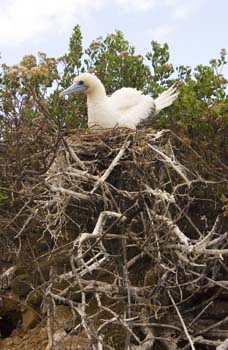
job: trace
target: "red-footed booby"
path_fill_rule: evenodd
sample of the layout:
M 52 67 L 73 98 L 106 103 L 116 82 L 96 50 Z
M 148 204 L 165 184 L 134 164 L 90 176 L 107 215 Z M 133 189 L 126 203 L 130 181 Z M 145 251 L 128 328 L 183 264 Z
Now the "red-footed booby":
M 88 122 L 88 127 L 95 129 L 122 127 L 133 129 L 147 121 L 148 121 L 149 117 L 156 115 L 163 109 L 171 105 L 176 99 L 178 95 L 177 88 L 177 84 L 175 84 L 165 91 L 163 92 L 155 99 L 133 88 L 122 88 L 114 92 L 111 96 L 107 96 L 103 84 L 96 76 L 89 73 L 83 73 L 74 79 L 73 84 L 65 90 L 60 93 L 60 96 L 64 96 L 72 93 L 83 92 L 87 94 Z

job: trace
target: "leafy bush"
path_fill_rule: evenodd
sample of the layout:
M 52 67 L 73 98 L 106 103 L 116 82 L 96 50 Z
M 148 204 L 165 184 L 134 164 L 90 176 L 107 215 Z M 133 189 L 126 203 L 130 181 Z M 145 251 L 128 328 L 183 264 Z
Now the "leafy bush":
M 70 95 L 66 101 L 58 96 L 60 91 L 68 86 L 76 75 L 85 71 L 93 72 L 103 81 L 108 94 L 124 86 L 130 86 L 141 90 L 145 93 L 155 96 L 168 87 L 178 78 L 184 82 L 180 89 L 180 96 L 173 106 L 159 114 L 154 120 L 154 128 L 169 128 L 181 135 L 188 138 L 189 142 L 201 143 L 207 148 L 209 143 L 214 147 L 223 145 L 222 152 L 227 152 L 228 111 L 227 82 L 222 73 L 223 68 L 226 64 L 226 53 L 223 48 L 218 59 L 212 59 L 208 65 L 199 64 L 194 68 L 182 65 L 176 68 L 171 64 L 168 44 L 161 45 L 155 41 L 151 41 L 151 49 L 144 57 L 136 53 L 136 49 L 130 45 L 121 31 L 109 34 L 104 38 L 100 37 L 92 42 L 88 48 L 84 50 L 82 46 L 82 34 L 78 24 L 74 29 L 70 39 L 68 53 L 57 59 L 48 57 L 45 53 L 38 53 L 37 57 L 30 55 L 24 57 L 19 64 L 12 66 L 3 64 L 0 76 L 0 138 L 8 142 L 17 140 L 19 148 L 19 139 L 30 146 L 27 131 L 35 135 L 39 134 L 40 146 L 43 142 L 45 133 L 61 132 L 64 126 L 69 129 L 86 126 L 86 102 L 84 94 Z M 39 149 L 34 149 L 35 153 L 43 150 Z
M 85 98 L 81 95 L 70 96 L 67 102 L 59 98 L 59 89 L 67 87 L 75 76 L 84 71 L 94 72 L 103 82 L 108 94 L 124 86 L 134 87 L 155 96 L 172 84 L 177 77 L 184 82 L 181 91 L 180 98 L 170 110 L 169 115 L 173 124 L 186 128 L 190 125 L 198 124 L 202 120 L 204 120 L 209 108 L 215 119 L 221 120 L 221 115 L 226 115 L 224 122 L 227 122 L 226 108 L 227 96 L 227 81 L 222 74 L 222 70 L 226 63 L 226 51 L 222 50 L 218 59 L 212 59 L 207 67 L 200 64 L 194 69 L 182 65 L 175 69 L 170 61 L 169 49 L 168 44 L 161 45 L 155 41 L 151 41 L 151 50 L 147 53 L 145 59 L 142 55 L 136 54 L 135 48 L 129 44 L 121 31 L 117 31 L 113 34 L 108 35 L 104 38 L 100 37 L 92 42 L 88 48 L 83 51 L 82 44 L 82 35 L 79 26 L 75 26 L 70 40 L 68 53 L 57 59 L 48 57 L 43 53 L 38 53 L 37 57 L 31 55 L 25 56 L 18 65 L 10 66 L 3 64 L 0 80 L 0 90 L 1 94 L 0 105 L 1 120 L 7 118 L 13 119 L 17 115 L 17 120 L 32 119 L 40 114 L 50 117 L 62 125 L 66 123 L 69 127 L 78 127 L 86 121 Z M 170 119 L 157 117 L 156 125 L 169 126 Z
M 222 50 L 219 58 L 194 68 L 183 66 L 175 68 L 170 61 L 169 46 L 152 41 L 150 50 L 145 57 L 138 55 L 120 31 L 95 39 L 85 51 L 82 46 L 82 36 L 79 26 L 75 26 L 70 40 L 68 53 L 57 59 L 49 57 L 44 53 L 26 56 L 15 66 L 2 65 L 0 76 L 0 233 L 2 270 L 0 278 L 1 294 L 8 302 L 0 306 L 4 319 L 13 313 L 22 313 L 22 338 L 19 329 L 15 332 L 17 349 L 19 338 L 31 341 L 31 332 L 24 334 L 39 320 L 35 318 L 26 326 L 27 309 L 43 320 L 32 332 L 36 339 L 32 346 L 43 345 L 45 340 L 37 338 L 38 329 L 49 337 L 48 348 L 54 346 L 66 348 L 67 340 L 72 344 L 83 335 L 97 347 L 120 349 L 129 347 L 152 348 L 151 340 L 168 340 L 161 344 L 161 348 L 187 348 L 185 333 L 182 329 L 182 320 L 176 310 L 183 313 L 190 334 L 194 342 L 206 341 L 203 345 L 217 344 L 217 338 L 227 337 L 224 328 L 224 308 L 227 268 L 227 236 L 228 196 L 227 190 L 228 126 L 227 82 L 221 72 L 226 62 L 226 51 Z M 70 95 L 67 100 L 59 97 L 60 91 L 68 86 L 76 75 L 85 71 L 94 72 L 104 83 L 108 94 L 124 86 L 131 86 L 155 97 L 179 78 L 182 82 L 179 100 L 152 120 L 155 129 L 168 128 L 165 132 L 116 130 L 98 135 L 74 130 L 86 126 L 86 103 L 84 94 Z M 67 332 L 62 339 L 55 338 L 57 326 L 63 326 L 63 319 L 56 318 L 58 307 L 70 306 L 68 311 L 72 316 L 64 322 Z M 151 333 L 153 320 L 157 323 L 156 331 Z M 75 132 L 68 140 L 71 129 Z M 209 338 L 198 337 L 201 333 Z M 171 321 L 170 333 L 167 332 Z M 110 324 L 114 331 L 110 333 Z

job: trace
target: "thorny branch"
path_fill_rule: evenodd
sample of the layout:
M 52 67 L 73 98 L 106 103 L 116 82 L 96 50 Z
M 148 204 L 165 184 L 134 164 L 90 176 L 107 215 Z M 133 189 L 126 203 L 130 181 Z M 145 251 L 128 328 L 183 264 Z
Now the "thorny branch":
M 85 334 L 93 350 L 151 350 L 159 345 L 168 350 L 191 348 L 197 350 L 201 344 L 217 347 L 218 343 L 209 333 L 215 327 L 219 332 L 221 324 L 227 329 L 227 317 L 205 323 L 206 314 L 218 304 L 219 289 L 227 290 L 226 267 L 228 229 L 220 212 L 215 212 L 212 218 L 206 211 L 215 204 L 211 198 L 203 198 L 207 206 L 204 219 L 198 216 L 198 202 L 194 192 L 195 186 L 200 187 L 202 192 L 210 185 L 198 171 L 190 170 L 170 141 L 169 132 L 142 131 L 132 132 L 124 130 L 100 135 L 80 135 L 70 139 L 62 139 L 56 156 L 41 183 L 33 187 L 33 196 L 26 203 L 30 210 L 14 236 L 22 238 L 31 227 L 38 227 L 39 234 L 34 238 L 38 246 L 47 241 L 47 252 L 34 256 L 30 268 L 35 269 L 38 263 L 40 275 L 47 276 L 52 271 L 51 277 L 38 281 L 28 280 L 26 284 L 33 287 L 29 294 L 37 293 L 43 296 L 46 308 L 48 339 L 48 349 L 54 349 L 57 342 L 67 337 L 65 328 L 59 334 L 53 325 L 53 318 L 58 304 L 63 304 L 70 308 L 72 316 L 69 333 Z M 2 289 L 10 287 L 16 268 L 10 268 L 1 275 Z M 227 332 L 217 349 L 226 349 Z M 8 222 L 7 230 L 18 222 L 18 215 Z M 163 147 L 169 137 L 169 152 Z M 212 295 L 213 288 L 218 292 Z

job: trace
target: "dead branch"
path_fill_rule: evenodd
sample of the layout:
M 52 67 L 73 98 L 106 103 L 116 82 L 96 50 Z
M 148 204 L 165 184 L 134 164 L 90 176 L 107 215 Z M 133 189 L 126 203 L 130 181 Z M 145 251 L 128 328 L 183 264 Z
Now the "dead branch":
M 93 350 L 117 350 L 121 349 L 148 350 L 160 346 L 168 350 L 185 349 L 200 350 L 203 345 L 213 347 L 222 345 L 228 334 L 227 325 L 228 321 L 221 303 L 227 299 L 227 277 L 228 227 L 217 195 L 224 192 L 224 182 L 214 181 L 212 172 L 208 175 L 201 166 L 201 158 L 187 145 L 168 131 L 143 130 L 135 132 L 123 129 L 94 134 L 80 130 L 61 143 L 46 174 L 34 182 L 27 178 L 20 179 L 20 184 L 13 184 L 13 193 L 18 202 L 3 222 L 1 235 L 3 250 L 1 263 L 7 261 L 1 273 L 2 294 L 11 293 L 36 308 L 43 306 L 43 313 L 46 318 L 47 349 L 55 348 L 64 342 L 64 337 L 84 336 Z M 57 329 L 56 308 L 61 304 L 70 309 L 69 320 Z M 45 158 L 45 152 L 36 152 L 37 159 L 42 156 L 41 164 L 50 162 Z M 6 164 L 11 172 L 18 163 Z M 15 244 L 15 236 L 20 239 L 20 250 Z M 0 205 L 0 220 L 4 209 Z M 8 251 L 10 258 L 6 257 L 4 249 Z M 26 155 L 26 165 L 30 158 Z
M 216 347 L 216 350 L 227 350 L 228 348 L 228 337 L 223 343 Z
M 191 182 L 188 179 L 184 173 L 184 171 L 183 166 L 176 161 L 173 160 L 169 157 L 163 152 L 156 147 L 151 145 L 152 144 L 148 144 L 149 147 L 158 154 L 160 155 L 167 165 L 171 167 L 180 175 L 190 189 Z
M 108 211 L 104 211 L 100 213 L 96 224 L 94 229 L 92 233 L 82 233 L 78 240 L 79 245 L 80 245 L 85 241 L 89 239 L 94 239 L 100 237 L 103 232 L 104 228 L 105 225 L 108 218 L 112 217 L 120 219 L 122 221 L 126 220 L 126 217 L 119 213 Z
M 172 296 L 169 290 L 168 289 L 168 294 L 171 301 L 175 309 L 181 323 L 184 331 L 188 340 L 192 350 L 195 350 L 195 347 L 193 342 L 188 331 L 184 321 L 180 313 Z

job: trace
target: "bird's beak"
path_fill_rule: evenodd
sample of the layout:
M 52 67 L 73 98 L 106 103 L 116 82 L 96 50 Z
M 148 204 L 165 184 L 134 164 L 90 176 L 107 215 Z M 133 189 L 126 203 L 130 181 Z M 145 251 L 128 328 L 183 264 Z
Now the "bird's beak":
M 84 92 L 86 90 L 86 86 L 84 85 L 79 85 L 78 83 L 74 83 L 66 89 L 61 92 L 60 95 L 61 97 L 74 93 L 80 92 Z

